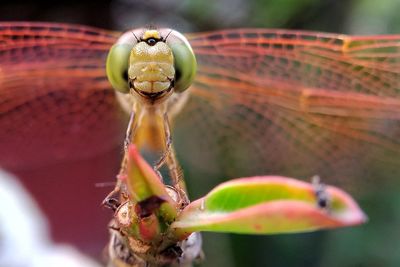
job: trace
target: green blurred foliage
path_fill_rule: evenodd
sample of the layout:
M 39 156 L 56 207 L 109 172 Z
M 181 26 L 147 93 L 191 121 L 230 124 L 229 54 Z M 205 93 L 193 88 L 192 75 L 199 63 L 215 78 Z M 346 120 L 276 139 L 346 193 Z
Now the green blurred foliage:
M 399 14 L 400 6 L 400 1 L 386 0 L 381 1 L 367 0 L 355 0 L 349 7 L 351 12 L 348 18 L 347 28 L 350 33 L 357 34 L 395 34 L 400 32 L 400 18 Z

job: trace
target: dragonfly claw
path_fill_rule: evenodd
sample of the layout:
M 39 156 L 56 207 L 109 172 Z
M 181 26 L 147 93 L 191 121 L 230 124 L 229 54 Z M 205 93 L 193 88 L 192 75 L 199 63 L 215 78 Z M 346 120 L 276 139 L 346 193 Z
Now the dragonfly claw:
M 109 208 L 113 210 L 113 211 L 117 210 L 120 205 L 120 199 L 122 195 L 121 192 L 121 184 L 118 179 L 118 181 L 117 184 L 113 190 L 108 194 L 102 202 L 101 205 Z
M 330 205 L 330 201 L 329 194 L 327 193 L 325 184 L 321 183 L 321 179 L 320 178 L 318 175 L 316 175 L 312 177 L 312 183 L 314 188 L 314 192 L 317 200 L 317 204 L 319 208 L 329 210 Z

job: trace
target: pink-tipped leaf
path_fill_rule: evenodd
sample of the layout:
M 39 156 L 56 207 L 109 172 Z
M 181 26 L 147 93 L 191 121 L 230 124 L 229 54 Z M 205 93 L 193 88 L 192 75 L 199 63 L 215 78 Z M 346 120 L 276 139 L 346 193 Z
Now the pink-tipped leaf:
M 325 186 L 324 192 L 328 199 L 328 204 L 326 208 L 320 207 L 315 185 L 290 178 L 275 176 L 261 176 L 233 180 L 219 185 L 206 196 L 188 205 L 181 213 L 177 219 L 172 225 L 178 235 L 182 238 L 193 232 L 200 231 L 208 231 L 253 234 L 268 234 L 304 232 L 322 229 L 357 225 L 366 221 L 366 217 L 356 203 L 347 193 L 333 186 Z
M 165 186 L 160 179 L 160 178 L 153 169 L 141 156 L 134 144 L 129 146 L 128 163 L 128 174 L 125 181 L 128 187 L 128 191 L 135 202 L 144 202 L 156 197 L 160 200 L 160 207 L 159 209 L 162 216 L 168 221 L 174 220 L 177 215 L 176 205 L 167 192 Z

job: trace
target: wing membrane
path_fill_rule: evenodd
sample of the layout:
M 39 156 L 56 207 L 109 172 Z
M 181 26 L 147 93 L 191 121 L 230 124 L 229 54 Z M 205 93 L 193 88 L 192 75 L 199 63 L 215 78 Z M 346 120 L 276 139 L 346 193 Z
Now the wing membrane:
M 96 154 L 100 150 L 108 149 L 121 141 L 123 130 L 119 127 L 120 115 L 113 93 L 105 75 L 105 58 L 109 48 L 115 41 L 119 34 L 98 29 L 82 26 L 51 23 L 10 23 L 2 22 L 0 27 L 0 124 L 2 129 L 0 135 L 1 164 L 6 167 L 17 168 L 39 165 L 45 165 L 51 162 L 77 158 Z
M 182 142 L 183 148 L 190 148 L 181 155 L 193 154 L 195 159 L 188 164 L 206 166 L 207 170 L 217 169 L 231 177 L 235 176 L 274 173 L 306 178 L 318 173 L 326 179 L 334 179 L 355 184 L 356 181 L 389 177 L 396 173 L 396 164 L 400 163 L 399 123 L 400 109 L 400 36 L 381 36 L 359 37 L 311 32 L 255 29 L 240 29 L 189 35 L 190 40 L 199 61 L 199 69 L 196 81 L 192 89 L 193 96 L 186 110 L 176 121 L 177 128 L 196 129 L 189 135 L 191 139 L 201 140 L 198 146 L 191 143 L 182 133 L 176 143 Z
M 307 178 L 317 173 L 325 178 L 355 184 L 362 180 L 387 180 L 398 173 L 396 167 L 399 162 L 400 67 L 399 36 L 382 36 L 360 37 L 310 32 L 256 29 L 238 29 L 188 35 L 199 62 L 199 69 L 189 102 L 181 114 L 176 118 L 174 136 L 181 161 L 194 171 L 224 174 L 222 178 L 271 173 Z M 17 167 L 35 165 L 96 154 L 117 144 L 123 139 L 124 127 L 120 125 L 121 114 L 105 76 L 105 56 L 119 34 L 88 27 L 62 24 L 32 23 L 0 23 L 0 124 L 2 128 L 0 135 L 1 163 L 5 166 Z

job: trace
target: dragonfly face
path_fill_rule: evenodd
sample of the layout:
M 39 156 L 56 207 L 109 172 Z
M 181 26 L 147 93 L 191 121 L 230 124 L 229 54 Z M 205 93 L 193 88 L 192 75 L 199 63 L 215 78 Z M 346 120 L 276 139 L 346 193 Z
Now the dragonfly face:
M 132 89 L 142 97 L 152 99 L 162 98 L 172 90 L 175 71 L 173 64 L 174 62 L 172 51 L 167 44 L 164 43 L 160 37 L 158 32 L 154 32 L 146 31 L 142 40 L 132 48 L 130 59 L 130 66 L 128 72 L 128 76 L 130 88 Z
M 194 54 L 190 45 L 184 36 L 174 30 L 168 29 L 154 30 L 142 29 L 138 29 L 124 33 L 110 50 L 107 61 L 107 72 L 109 80 L 115 89 L 123 93 L 128 93 L 130 89 L 144 99 L 152 102 L 164 99 L 173 92 L 182 92 L 188 88 L 193 81 L 196 71 L 196 60 Z

